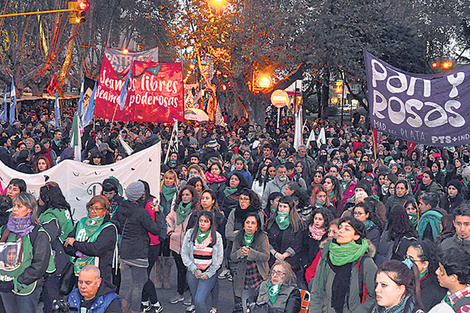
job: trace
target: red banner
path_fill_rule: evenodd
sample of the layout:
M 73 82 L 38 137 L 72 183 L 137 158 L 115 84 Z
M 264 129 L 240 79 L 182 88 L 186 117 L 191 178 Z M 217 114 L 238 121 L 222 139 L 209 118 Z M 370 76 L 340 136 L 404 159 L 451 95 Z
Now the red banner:
M 96 95 L 96 101 L 95 116 L 116 121 L 126 121 L 166 123 L 165 122 L 183 121 L 184 115 L 183 85 L 182 78 L 182 63 L 160 63 L 140 61 L 134 61 L 131 76 L 129 83 L 127 98 L 124 109 L 121 111 L 119 107 L 119 99 L 129 67 L 123 73 L 117 73 L 105 55 L 103 59 Z

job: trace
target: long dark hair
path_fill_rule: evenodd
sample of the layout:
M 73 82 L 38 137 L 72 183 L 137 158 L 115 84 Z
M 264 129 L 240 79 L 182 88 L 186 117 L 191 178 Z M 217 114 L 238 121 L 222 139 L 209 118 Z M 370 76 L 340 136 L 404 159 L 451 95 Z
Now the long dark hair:
M 323 185 L 327 178 L 331 180 L 333 185 L 333 190 L 336 200 L 335 206 L 340 206 L 342 198 L 342 189 L 340 184 L 337 178 L 333 176 L 329 175 L 328 175 L 323 178 Z M 327 193 L 327 197 L 329 197 L 328 195 Z
M 211 196 L 213 200 L 215 200 L 214 204 L 212 206 L 212 210 L 213 212 L 217 211 L 215 210 L 220 211 L 220 209 L 218 205 L 216 193 L 212 190 L 210 189 L 206 189 L 201 192 L 200 198 L 202 198 L 202 197 L 204 193 L 209 193 Z M 197 207 L 197 211 L 199 212 L 204 211 L 199 200 L 199 204 Z
M 281 203 L 288 204 L 290 209 L 289 214 L 290 225 L 293 227 L 293 232 L 298 232 L 302 227 L 302 222 L 296 210 L 293 198 L 290 196 L 284 196 L 279 200 L 279 204 Z M 277 216 L 279 211 L 280 210 L 276 209 L 275 213 L 271 216 L 267 222 L 266 229 L 267 230 L 269 230 L 275 222 Z
M 414 296 L 417 301 L 420 308 L 423 309 L 421 298 L 420 289 L 419 272 L 415 264 L 413 264 L 411 269 L 406 265 L 402 262 L 397 260 L 391 260 L 383 263 L 378 269 L 377 274 L 381 273 L 385 273 L 393 282 L 400 286 L 404 285 L 406 289 L 406 293 Z
M 185 185 L 180 191 L 175 201 L 174 211 L 175 210 L 176 210 L 182 200 L 182 194 L 184 190 L 189 190 L 192 196 L 191 205 L 192 210 L 194 210 L 195 209 L 199 199 L 199 197 L 196 191 L 193 186 L 189 185 Z
M 217 231 L 217 227 L 215 219 L 215 214 L 211 212 L 207 211 L 200 211 L 197 216 L 197 220 L 193 228 L 193 232 L 191 238 L 191 242 L 195 242 L 199 228 L 199 221 L 202 216 L 206 217 L 211 223 L 211 231 L 212 243 L 215 245 L 217 241 L 217 237 L 216 235 Z
M 44 211 L 51 208 L 62 210 L 67 210 L 72 217 L 71 206 L 66 200 L 59 186 L 54 183 L 50 182 L 40 188 L 40 198 L 44 203 L 43 209 Z M 44 212 L 38 212 L 38 215 L 42 214 Z
M 417 232 L 410 220 L 404 207 L 400 206 L 395 206 L 388 212 L 387 217 L 388 222 L 387 229 L 389 232 L 388 239 L 392 241 L 400 237 L 413 237 L 417 238 Z

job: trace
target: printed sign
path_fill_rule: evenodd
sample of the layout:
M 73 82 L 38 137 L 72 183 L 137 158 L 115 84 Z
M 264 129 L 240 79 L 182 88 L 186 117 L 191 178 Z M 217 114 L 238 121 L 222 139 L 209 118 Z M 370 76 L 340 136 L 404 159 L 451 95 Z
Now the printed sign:
M 106 48 L 105 55 L 111 64 L 115 71 L 120 72 L 124 71 L 132 62 L 136 60 L 140 61 L 153 62 L 158 62 L 158 47 L 150 50 L 135 52 L 129 52 L 125 53 L 119 50 L 109 49 L 111 48 Z
M 394 67 L 364 51 L 367 76 L 371 125 L 374 129 L 414 143 L 436 146 L 456 146 L 470 143 L 470 134 L 468 130 L 470 119 L 470 106 L 466 105 L 470 102 L 470 66 L 438 74 L 424 75 L 407 73 Z

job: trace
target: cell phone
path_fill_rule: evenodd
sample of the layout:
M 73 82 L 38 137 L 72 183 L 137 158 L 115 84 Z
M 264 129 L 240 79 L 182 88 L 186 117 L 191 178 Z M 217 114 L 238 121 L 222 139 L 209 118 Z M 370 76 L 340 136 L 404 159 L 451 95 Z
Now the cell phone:
M 158 202 L 157 198 L 154 198 L 153 201 L 153 206 L 155 206 L 159 203 Z

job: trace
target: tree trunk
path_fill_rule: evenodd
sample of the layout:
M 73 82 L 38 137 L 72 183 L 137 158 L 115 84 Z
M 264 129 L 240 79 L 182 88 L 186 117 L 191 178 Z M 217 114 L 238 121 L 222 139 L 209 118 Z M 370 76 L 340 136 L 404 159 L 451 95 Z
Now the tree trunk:
M 77 25 L 72 25 L 70 36 L 73 38 L 69 41 L 68 47 L 67 54 L 62 67 L 58 80 L 58 91 L 60 96 L 63 96 L 64 92 L 65 92 L 64 87 L 65 81 L 68 73 L 71 66 L 72 55 L 73 49 L 73 41 L 74 41 L 73 37 L 77 30 Z

